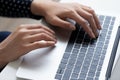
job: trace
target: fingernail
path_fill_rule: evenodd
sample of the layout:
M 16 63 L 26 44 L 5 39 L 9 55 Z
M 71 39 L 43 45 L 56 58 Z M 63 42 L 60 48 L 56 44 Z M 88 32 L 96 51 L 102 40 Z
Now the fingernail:
M 96 38 L 96 37 L 92 31 L 91 34 L 92 38 Z
M 98 37 L 99 36 L 99 32 L 97 31 L 96 30 L 95 36 Z
M 100 24 L 98 26 L 99 30 L 103 29 L 102 28 Z
M 55 43 L 57 43 L 57 40 L 54 40 Z
M 74 27 L 76 26 L 71 25 L 70 24 L 70 29 L 73 30 L 77 29 Z
M 54 44 L 57 42 L 52 41 L 49 43 Z

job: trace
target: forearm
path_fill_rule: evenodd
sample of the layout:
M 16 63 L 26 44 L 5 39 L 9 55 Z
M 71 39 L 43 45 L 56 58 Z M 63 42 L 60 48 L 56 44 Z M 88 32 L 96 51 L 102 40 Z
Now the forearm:
M 42 16 L 38 16 L 32 13 L 31 10 L 31 5 L 33 1 L 34 0 L 0 0 L 0 16 L 7 17 L 13 17 L 11 18 L 16 17 L 14 18 L 18 17 L 16 18 L 20 17 L 21 18 L 22 17 L 27 18 L 40 19 L 41 17 Z

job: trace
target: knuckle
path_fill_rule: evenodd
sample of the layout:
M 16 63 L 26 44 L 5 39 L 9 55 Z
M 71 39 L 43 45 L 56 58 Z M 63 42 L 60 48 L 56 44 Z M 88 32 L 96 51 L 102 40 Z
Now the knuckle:
M 50 22 L 53 23 L 56 21 L 56 16 L 55 18 L 54 16 L 50 18 Z
M 95 12 L 90 6 L 89 8 L 89 12 L 92 14 L 96 13 Z
M 26 49 L 27 47 L 28 46 L 22 45 L 21 44 L 22 49 Z
M 40 42 L 36 42 L 35 41 L 34 46 L 36 46 L 36 48 L 41 48 L 41 46 Z
M 23 35 L 24 34 L 28 33 L 28 31 L 26 30 L 27 29 L 22 26 L 19 26 L 16 32 L 19 34 Z
M 42 38 L 43 38 L 47 35 L 45 33 L 41 33 L 40 36 Z
M 62 23 L 62 26 L 70 26 L 70 24 L 68 23 Z
M 72 16 L 73 14 L 74 16 L 75 12 L 74 10 L 70 10 L 69 12 Z
M 68 22 L 64 22 L 60 25 L 63 26 L 66 28 L 69 28 L 72 24 Z
M 26 33 L 27 32 L 23 29 L 19 29 L 18 31 L 19 35 L 20 33 L 21 35 Z
M 81 23 L 81 25 L 87 25 L 88 24 L 86 20 L 82 20 Z
M 41 33 L 44 33 L 45 31 L 42 27 L 40 30 Z
M 70 8 L 66 9 L 66 13 L 67 15 L 70 14 L 72 15 L 76 13 L 75 12 L 74 9 L 68 9 Z
M 86 16 L 88 17 L 87 18 L 90 20 L 94 17 L 92 16 L 94 15 L 90 14 Z
M 36 41 L 35 45 L 37 48 L 41 48 L 47 46 L 48 44 L 47 43 L 37 42 Z
M 67 23 L 63 23 L 63 26 L 69 27 L 71 24 Z
M 24 29 L 25 27 L 26 26 L 21 24 L 18 28 L 18 30 Z
M 18 28 L 18 30 L 20 30 L 24 28 L 24 25 L 20 25 Z

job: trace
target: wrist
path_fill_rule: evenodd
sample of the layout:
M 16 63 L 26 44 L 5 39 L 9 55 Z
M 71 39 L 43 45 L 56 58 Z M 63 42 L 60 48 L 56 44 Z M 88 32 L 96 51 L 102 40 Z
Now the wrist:
M 4 67 L 8 62 L 6 57 L 4 55 L 4 50 L 2 49 L 0 49 L 0 69 Z
M 43 16 L 44 12 L 43 5 L 43 1 L 41 0 L 33 0 L 31 6 L 31 11 L 34 15 L 38 15 Z
M 50 0 L 33 0 L 32 4 L 31 5 L 31 12 L 35 15 L 39 15 L 45 17 L 48 13 L 49 15 L 49 9 L 50 11 L 51 7 L 57 7 L 55 6 L 57 2 Z

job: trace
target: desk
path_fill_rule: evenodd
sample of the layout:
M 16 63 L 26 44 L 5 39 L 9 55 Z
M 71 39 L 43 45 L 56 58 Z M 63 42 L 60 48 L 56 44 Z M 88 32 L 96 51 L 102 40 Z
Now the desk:
M 97 13 L 106 14 L 115 15 L 119 16 L 120 12 L 120 9 L 116 8 L 117 7 L 119 6 L 120 8 L 119 2 L 120 4 L 120 1 L 118 0 L 63 0 L 60 2 L 79 2 L 79 3 L 87 5 L 93 8 L 96 12 Z M 21 61 L 21 59 L 18 59 L 17 61 L 9 63 L 1 73 L 0 76 L 0 80 L 22 80 L 17 78 L 16 79 L 15 73 L 16 75 L 17 68 L 18 68 Z M 120 78 L 119 74 L 120 74 L 119 72 L 115 72 L 116 71 L 118 70 L 115 70 L 114 73 L 112 73 L 111 80 L 119 80 Z M 119 46 L 117 55 L 119 56 L 120 48 Z M 117 65 L 119 66 L 120 64 L 120 60 Z M 117 61 L 118 56 L 116 59 Z M 113 74 L 116 73 L 118 74 Z

